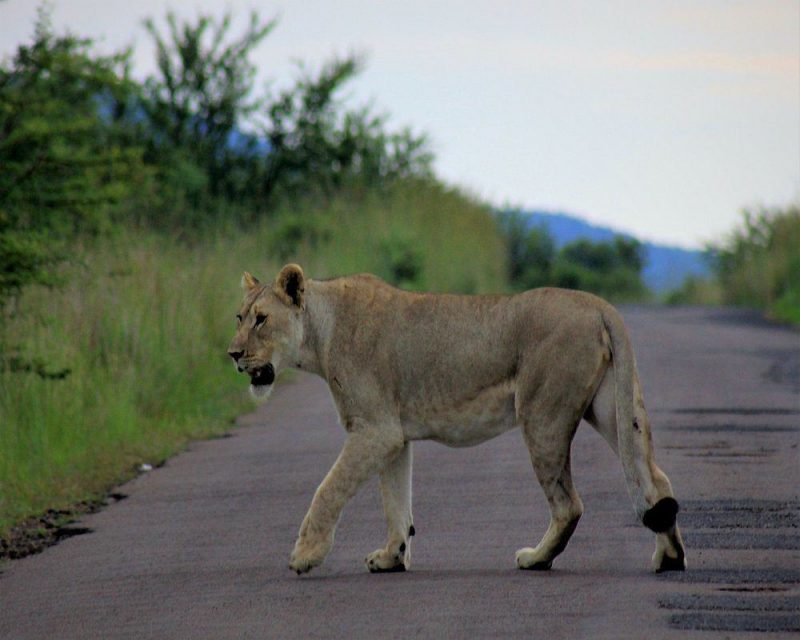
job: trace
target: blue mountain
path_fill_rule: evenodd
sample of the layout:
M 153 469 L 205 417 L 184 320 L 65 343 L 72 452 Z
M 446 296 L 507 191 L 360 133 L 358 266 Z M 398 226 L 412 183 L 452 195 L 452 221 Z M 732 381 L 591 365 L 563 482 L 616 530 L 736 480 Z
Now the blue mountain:
M 710 269 L 702 251 L 682 248 L 642 241 L 646 260 L 643 272 L 643 278 L 647 286 L 656 293 L 661 293 L 680 286 L 688 275 L 704 277 L 710 275 Z M 520 212 L 528 218 L 530 226 L 545 226 L 559 248 L 564 245 L 579 239 L 585 239 L 595 242 L 609 241 L 618 234 L 631 239 L 635 236 L 608 227 L 595 225 L 567 213 L 533 210 Z

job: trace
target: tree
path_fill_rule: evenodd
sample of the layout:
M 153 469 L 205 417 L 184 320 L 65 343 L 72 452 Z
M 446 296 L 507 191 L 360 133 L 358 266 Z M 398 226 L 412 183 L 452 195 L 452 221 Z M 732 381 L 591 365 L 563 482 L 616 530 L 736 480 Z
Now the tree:
M 552 281 L 557 286 L 588 291 L 613 300 L 639 300 L 647 297 L 648 291 L 641 277 L 644 261 L 642 244 L 634 239 L 617 236 L 610 242 L 600 242 L 596 243 L 583 239 L 575 241 L 563 246 L 553 266 Z
M 248 26 L 238 38 L 230 39 L 231 13 L 226 13 L 220 21 L 208 15 L 200 15 L 196 21 L 179 24 L 173 12 L 167 14 L 168 34 L 162 35 L 151 18 L 144 24 L 156 44 L 158 75 L 147 78 L 144 88 L 143 106 L 152 130 L 150 161 L 162 164 L 164 152 L 170 159 L 182 154 L 200 167 L 206 175 L 208 188 L 212 196 L 240 199 L 247 188 L 237 177 L 241 174 L 241 160 L 255 154 L 255 141 L 242 133 L 241 128 L 249 116 L 263 107 L 262 99 L 251 99 L 251 89 L 256 69 L 250 58 L 253 51 L 276 25 L 276 20 L 262 21 L 257 12 L 252 11 Z
M 551 286 L 588 291 L 614 300 L 639 300 L 647 297 L 648 291 L 641 278 L 641 273 L 644 266 L 643 248 L 640 242 L 634 239 L 617 236 L 610 242 L 594 242 L 584 239 L 574 241 L 557 250 L 555 243 L 546 226 L 530 226 L 527 217 L 519 211 L 505 211 L 497 215 L 502 234 L 505 238 L 508 258 L 508 275 L 511 286 L 516 290 L 524 290 L 544 286 Z
M 506 240 L 508 256 L 508 274 L 511 285 L 518 290 L 524 290 L 551 284 L 551 271 L 556 254 L 555 243 L 545 225 L 530 227 L 524 214 L 516 211 L 509 211 L 499 214 L 500 227 Z
M 171 210 L 176 211 L 175 202 L 185 201 L 188 206 L 176 213 L 182 224 L 190 216 L 235 204 L 240 210 L 237 214 L 248 216 L 275 205 L 278 196 L 329 195 L 355 179 L 372 187 L 398 177 L 430 176 L 431 155 L 426 138 L 407 129 L 392 132 L 386 128 L 387 117 L 366 106 L 348 109 L 338 97 L 343 86 L 362 70 L 362 61 L 354 56 L 329 60 L 316 75 L 301 65 L 293 84 L 276 94 L 252 95 L 251 88 L 256 72 L 250 55 L 275 26 L 275 20 L 264 22 L 253 12 L 248 26 L 238 38 L 230 38 L 231 17 L 228 13 L 220 20 L 204 15 L 193 22 L 180 23 L 172 12 L 167 15 L 167 34 L 162 34 L 151 19 L 144 24 L 156 43 L 158 73 L 146 80 L 142 100 L 147 124 L 142 133 L 149 139 L 147 159 L 157 167 L 162 190 L 170 193 Z M 159 222 L 163 221 L 162 205 L 154 207 Z
M 270 101 L 267 111 L 267 125 L 264 132 L 269 146 L 263 183 L 263 193 L 267 198 L 279 188 L 290 193 L 310 190 L 328 194 L 355 178 L 372 187 L 392 179 L 415 176 L 430 177 L 432 156 L 425 135 L 415 135 L 409 128 L 394 132 L 386 131 L 387 115 L 374 113 L 368 106 L 347 109 L 337 97 L 343 86 L 354 78 L 363 68 L 363 60 L 352 56 L 331 59 L 315 76 L 301 65 L 295 84 L 281 92 Z
M 127 195 L 129 175 L 141 167 L 139 150 L 121 145 L 113 125 L 131 88 L 127 79 L 128 52 L 107 56 L 91 55 L 92 41 L 69 35 L 57 36 L 52 33 L 47 12 L 40 9 L 32 44 L 20 46 L 11 62 L 0 66 L 0 241 L 0 308 L 26 284 L 53 282 L 52 266 L 64 257 L 64 241 L 76 233 L 97 233 L 108 227 L 112 206 Z

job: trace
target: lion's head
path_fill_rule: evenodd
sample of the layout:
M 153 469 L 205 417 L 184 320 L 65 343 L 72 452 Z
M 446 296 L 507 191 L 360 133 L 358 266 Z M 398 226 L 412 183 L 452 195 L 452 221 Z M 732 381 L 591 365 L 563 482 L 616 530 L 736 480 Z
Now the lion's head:
M 305 307 L 304 299 L 305 281 L 301 267 L 295 264 L 287 264 L 279 273 L 274 283 L 264 285 L 246 271 L 241 279 L 244 292 L 244 300 L 237 315 L 238 329 L 227 351 L 239 372 L 245 372 L 250 376 L 251 384 L 250 389 L 255 396 L 264 397 L 268 396 L 276 376 L 282 368 L 297 360 L 303 336 L 302 313 Z

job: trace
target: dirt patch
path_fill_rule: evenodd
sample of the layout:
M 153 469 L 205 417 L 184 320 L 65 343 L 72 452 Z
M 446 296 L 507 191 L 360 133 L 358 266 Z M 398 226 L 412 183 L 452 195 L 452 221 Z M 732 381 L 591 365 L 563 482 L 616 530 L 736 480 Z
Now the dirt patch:
M 71 526 L 83 515 L 96 512 L 109 504 L 127 498 L 125 494 L 115 492 L 109 494 L 105 499 L 92 501 L 83 501 L 66 510 L 49 509 L 41 515 L 29 518 L 12 528 L 7 536 L 0 540 L 0 560 L 18 559 L 41 552 L 47 547 L 57 544 L 62 540 L 73 536 L 87 534 L 93 532 L 89 527 Z

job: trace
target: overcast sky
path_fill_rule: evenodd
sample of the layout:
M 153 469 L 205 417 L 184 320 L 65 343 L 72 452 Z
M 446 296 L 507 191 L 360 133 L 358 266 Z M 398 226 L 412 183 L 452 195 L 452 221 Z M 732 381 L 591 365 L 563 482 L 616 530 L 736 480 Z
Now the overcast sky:
M 414 0 L 305 0 L 269 2 L 196 0 L 167 3 L 154 0 L 52 0 L 54 26 L 99 39 L 102 52 L 135 44 L 134 71 L 140 78 L 153 70 L 153 51 L 140 22 L 147 16 L 162 18 L 168 7 L 187 19 L 201 11 L 219 14 L 230 7 L 242 26 L 251 7 L 281 22 L 254 54 L 262 81 L 291 77 L 293 59 L 317 65 L 335 53 L 366 52 L 369 66 L 350 90 L 355 103 L 370 100 L 393 116 L 390 122 L 430 133 L 440 175 L 493 203 L 565 211 L 654 240 L 694 247 L 722 236 L 737 224 L 742 206 L 781 205 L 800 199 L 800 2 L 793 0 L 592 1 Z M 33 0 L 0 0 L 0 55 L 7 55 L 31 36 L 37 3 Z

